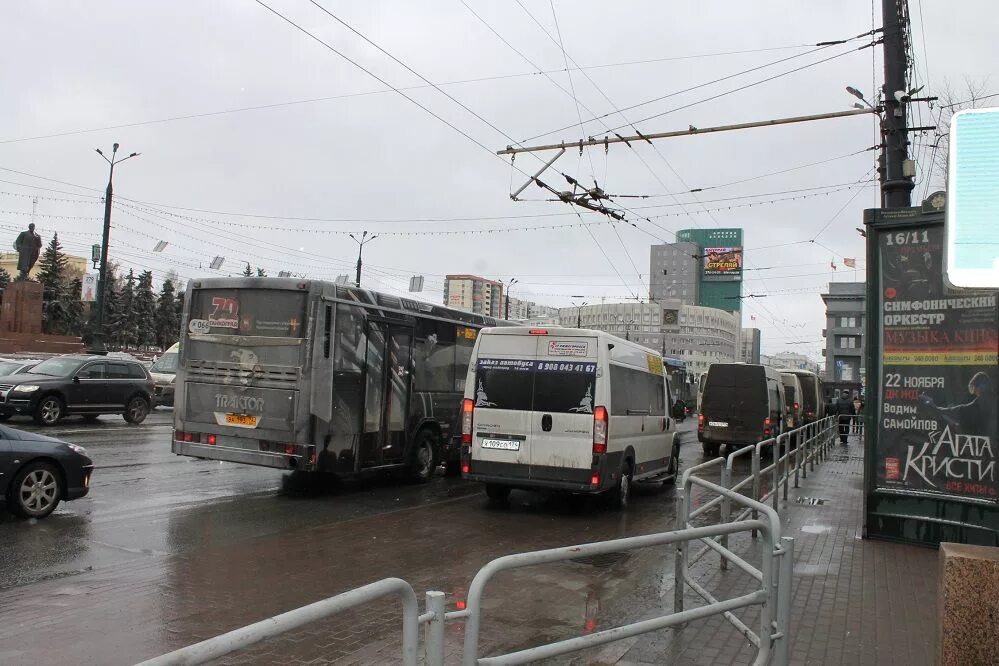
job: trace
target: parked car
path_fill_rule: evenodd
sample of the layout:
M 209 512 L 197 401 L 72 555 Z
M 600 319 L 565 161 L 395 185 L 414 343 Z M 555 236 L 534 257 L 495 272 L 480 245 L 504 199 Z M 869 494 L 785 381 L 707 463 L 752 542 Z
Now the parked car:
M 709 365 L 698 421 L 698 438 L 706 455 L 717 456 L 723 443 L 730 452 L 735 448 L 754 444 L 780 434 L 783 429 L 785 406 L 784 389 L 779 373 L 772 368 L 760 365 L 739 363 L 721 363 Z
M 148 368 L 155 384 L 156 405 L 170 406 L 174 405 L 174 384 L 179 362 L 179 342 L 168 349 Z
M 802 387 L 797 375 L 791 372 L 781 372 L 780 377 L 784 387 L 786 413 L 785 420 L 785 429 L 790 430 L 800 427 L 803 425 Z
M 67 415 L 80 414 L 88 420 L 95 420 L 101 414 L 122 414 L 127 422 L 137 425 L 145 419 L 153 405 L 154 387 L 152 379 L 144 367 L 136 361 L 109 359 L 103 356 L 81 355 L 67 355 L 46 359 L 26 372 L 2 378 L 0 382 L 0 421 L 15 415 L 32 416 L 39 425 L 53 426 Z
M 17 515 L 28 518 L 43 518 L 49 515 L 61 501 L 75 500 L 87 495 L 94 464 L 82 447 L 37 433 L 26 432 L 0 425 L 0 501 L 5 502 L 6 508 Z
M 37 359 L 16 359 L 4 358 L 0 360 L 0 376 L 6 376 L 21 373 L 30 370 L 41 361 Z

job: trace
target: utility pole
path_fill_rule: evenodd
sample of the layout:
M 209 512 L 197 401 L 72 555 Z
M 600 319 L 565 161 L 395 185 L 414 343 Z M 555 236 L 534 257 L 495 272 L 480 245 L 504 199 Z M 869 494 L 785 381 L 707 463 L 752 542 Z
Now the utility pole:
M 360 288 L 361 284 L 362 256 L 363 246 L 377 238 L 377 235 L 372 235 L 369 239 L 367 236 L 369 232 L 363 231 L 360 241 L 353 234 L 349 234 L 350 238 L 354 240 L 359 245 L 358 256 L 356 267 L 356 272 L 355 287 Z
M 116 160 L 116 154 L 119 147 L 119 143 L 114 143 L 111 157 L 109 159 L 99 148 L 95 150 L 110 166 L 108 185 L 106 189 L 103 231 L 96 303 L 97 312 L 96 327 L 92 342 L 93 351 L 100 353 L 106 352 L 104 336 L 105 293 L 106 289 L 110 226 L 112 205 L 113 187 L 112 183 L 114 167 L 124 161 L 139 155 L 139 153 L 132 153 L 126 157 Z
M 908 134 L 906 106 L 908 95 L 905 78 L 906 68 L 906 49 L 902 13 L 905 3 L 898 0 L 882 0 L 883 22 L 883 50 L 885 82 L 884 86 L 883 145 L 882 205 L 886 208 L 907 207 L 911 206 L 911 192 L 914 186 L 912 178 L 903 174 L 908 158 Z

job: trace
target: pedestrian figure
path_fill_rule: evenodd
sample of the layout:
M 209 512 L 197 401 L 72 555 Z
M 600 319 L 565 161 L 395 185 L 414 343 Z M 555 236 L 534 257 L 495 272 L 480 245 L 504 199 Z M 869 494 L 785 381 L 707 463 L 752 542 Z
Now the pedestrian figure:
M 847 445 L 847 441 L 849 434 L 853 411 L 853 404 L 850 398 L 849 390 L 844 389 L 841 393 L 841 396 L 837 402 L 835 411 L 838 420 L 840 440 L 842 445 Z

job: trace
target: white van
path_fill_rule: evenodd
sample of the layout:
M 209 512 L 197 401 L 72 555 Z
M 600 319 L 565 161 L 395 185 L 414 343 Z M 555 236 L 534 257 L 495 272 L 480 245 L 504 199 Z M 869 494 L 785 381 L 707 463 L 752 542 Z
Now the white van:
M 612 505 L 621 509 L 628 504 L 632 481 L 673 481 L 678 471 L 679 444 L 671 415 L 670 392 L 661 356 L 644 347 L 600 331 L 560 327 L 505 327 L 482 329 L 473 350 L 462 405 L 462 471 L 464 478 L 484 482 L 489 499 L 503 501 L 513 488 L 558 490 L 591 494 L 608 492 Z

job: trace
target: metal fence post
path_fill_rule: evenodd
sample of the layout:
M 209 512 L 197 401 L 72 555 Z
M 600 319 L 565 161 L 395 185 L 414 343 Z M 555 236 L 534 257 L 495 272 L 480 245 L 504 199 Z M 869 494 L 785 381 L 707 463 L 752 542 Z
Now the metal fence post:
M 759 501 L 761 492 L 760 455 L 759 449 L 755 445 L 751 458 L 752 488 L 752 500 Z M 752 510 L 752 519 L 756 521 L 759 517 L 758 510 L 754 507 Z M 751 533 L 753 539 L 757 538 L 758 532 L 754 527 Z
M 722 524 L 730 522 L 731 510 L 731 501 L 727 496 L 723 496 L 722 500 L 720 520 Z M 727 489 L 731 489 L 732 483 L 731 473 L 726 460 L 726 464 L 722 467 L 721 476 L 721 485 Z M 728 567 L 727 559 L 724 554 L 720 554 L 720 568 L 725 571 Z M 721 535 L 721 546 L 727 550 L 728 548 L 728 535 Z
M 805 472 L 805 478 L 807 478 L 807 468 L 810 463 L 811 466 L 811 471 L 814 472 L 815 466 L 815 462 L 816 458 L 821 454 L 822 450 L 821 446 L 815 446 L 805 460 L 804 465 L 806 469 Z M 817 442 L 819 440 L 816 438 Z
M 774 665 L 779 666 L 785 666 L 790 663 L 790 651 L 791 633 L 790 633 L 793 568 L 794 538 L 788 537 L 781 537 L 782 553 L 779 565 L 777 599 L 777 618 L 776 629 L 780 637 L 778 638 L 774 657 Z
M 784 481 L 783 498 L 786 502 L 788 498 L 788 488 L 790 477 L 792 458 L 789 441 L 784 435 L 780 435 L 777 440 L 778 444 L 778 449 L 783 452 L 781 457 L 784 459 Z M 783 439 L 783 445 L 781 443 Z
M 444 660 L 444 632 L 445 596 L 443 592 L 429 590 L 426 594 L 426 611 L 434 615 L 426 624 L 425 639 L 425 666 L 443 666 Z
M 674 578 L 674 613 L 682 612 L 684 607 L 683 599 L 685 590 L 686 548 L 686 542 L 679 540 L 676 544 Z M 686 529 L 689 501 L 690 483 L 684 483 L 678 490 L 679 505 L 677 515 L 677 531 Z
M 775 441 L 772 445 L 772 454 L 774 458 L 772 474 L 773 479 L 772 484 L 772 501 L 774 510 L 777 511 L 779 507 L 780 487 L 779 483 L 780 473 L 780 465 L 779 448 Z

